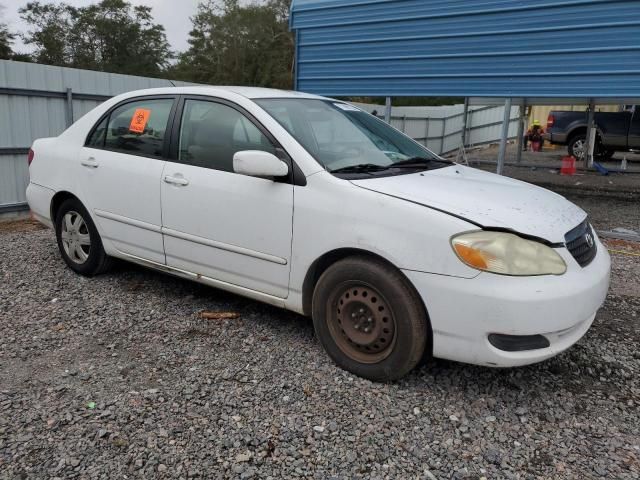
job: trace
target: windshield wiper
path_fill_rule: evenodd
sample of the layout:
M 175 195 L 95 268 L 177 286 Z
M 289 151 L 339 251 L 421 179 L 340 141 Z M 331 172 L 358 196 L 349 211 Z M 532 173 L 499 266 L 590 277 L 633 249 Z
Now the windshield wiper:
M 367 173 L 380 171 L 387 170 L 390 166 L 383 166 L 375 164 L 368 163 L 364 164 L 360 164 L 343 167 L 335 169 L 328 171 L 331 173 Z
M 395 162 L 388 166 L 391 168 L 402 167 L 410 168 L 421 167 L 433 162 L 444 163 L 452 163 L 446 160 L 437 158 L 417 157 L 411 157 L 411 158 Z

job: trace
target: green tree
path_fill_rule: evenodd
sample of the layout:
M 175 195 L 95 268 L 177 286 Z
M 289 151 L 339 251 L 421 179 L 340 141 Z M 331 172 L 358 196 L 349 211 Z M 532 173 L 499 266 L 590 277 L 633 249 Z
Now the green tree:
M 77 8 L 64 3 L 54 3 L 30 2 L 20 10 L 21 17 L 31 26 L 29 32 L 23 35 L 24 43 L 35 46 L 34 59 L 40 63 L 119 73 L 152 76 L 160 76 L 168 66 L 172 55 L 163 26 L 154 23 L 151 13 L 151 8 L 146 6 L 134 6 L 123 0 L 104 0 L 98 3 Z
M 19 10 L 21 17 L 29 24 L 31 31 L 22 35 L 23 42 L 36 48 L 32 56 L 36 62 L 50 65 L 67 66 L 70 62 L 69 54 L 66 42 L 74 17 L 78 14 L 76 9 L 63 3 L 57 5 L 53 3 L 49 4 L 44 4 L 36 1 L 27 3 L 27 5 Z
M 291 70 L 294 50 L 293 39 L 288 27 L 288 15 L 290 0 L 270 0 L 262 4 L 241 5 L 239 0 L 210 0 L 199 5 L 196 15 L 192 18 L 193 28 L 190 34 L 188 50 L 180 55 L 178 63 L 171 70 L 171 75 L 177 78 L 204 83 L 265 86 L 277 88 L 291 88 L 292 82 Z
M 13 35 L 9 31 L 6 25 L 1 21 L 3 17 L 2 14 L 4 8 L 0 3 L 0 59 L 8 59 L 12 58 L 13 54 L 11 46 L 13 39 Z

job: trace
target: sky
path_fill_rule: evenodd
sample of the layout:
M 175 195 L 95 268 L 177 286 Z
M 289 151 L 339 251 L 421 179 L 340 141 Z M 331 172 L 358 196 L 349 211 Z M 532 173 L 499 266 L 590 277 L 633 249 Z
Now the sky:
M 164 25 L 169 43 L 174 51 L 185 51 L 188 47 L 188 34 L 191 29 L 191 23 L 190 18 L 195 14 L 199 0 L 128 0 L 131 4 L 151 6 L 156 23 Z M 24 6 L 30 0 L 0 0 L 0 5 L 5 6 L 0 15 L 0 21 L 7 24 L 11 32 L 19 33 L 25 30 L 26 26 L 19 16 L 18 9 Z M 65 0 L 65 3 L 78 7 L 97 2 L 95 0 Z M 20 39 L 16 38 L 13 45 L 14 51 L 27 52 Z M 49 0 L 44 0 L 44 3 L 49 3 Z

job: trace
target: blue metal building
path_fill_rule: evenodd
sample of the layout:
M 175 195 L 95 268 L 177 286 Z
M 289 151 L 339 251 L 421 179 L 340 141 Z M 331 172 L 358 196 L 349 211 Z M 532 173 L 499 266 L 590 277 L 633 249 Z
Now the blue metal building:
M 331 96 L 454 96 L 484 99 L 512 97 L 557 104 L 559 100 L 589 99 L 601 103 L 622 103 L 622 99 L 640 99 L 640 0 L 458 0 L 444 1 L 422 0 L 292 0 L 291 27 L 296 37 L 296 89 Z

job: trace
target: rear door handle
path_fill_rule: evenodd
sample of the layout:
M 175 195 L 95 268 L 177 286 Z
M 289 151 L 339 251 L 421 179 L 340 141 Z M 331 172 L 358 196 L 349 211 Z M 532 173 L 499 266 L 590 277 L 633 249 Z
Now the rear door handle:
M 170 184 L 180 186 L 187 186 L 190 182 L 185 178 L 181 176 L 179 177 L 169 176 L 165 176 L 164 178 L 164 182 Z
M 97 161 L 92 157 L 90 157 L 85 160 L 81 160 L 81 165 L 82 165 L 89 168 L 98 168 L 99 165 Z

